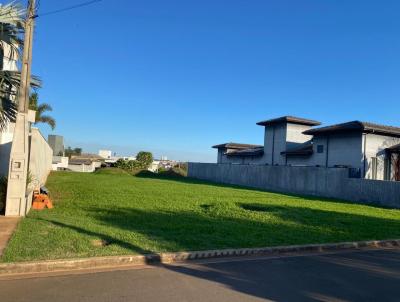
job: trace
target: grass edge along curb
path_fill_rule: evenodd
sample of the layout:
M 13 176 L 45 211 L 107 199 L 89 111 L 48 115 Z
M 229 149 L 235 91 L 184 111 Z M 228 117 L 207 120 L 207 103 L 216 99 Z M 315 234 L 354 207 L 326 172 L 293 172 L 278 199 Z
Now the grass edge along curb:
M 114 256 L 73 259 L 39 261 L 31 262 L 5 263 L 0 264 L 0 276 L 6 276 L 22 274 L 44 273 L 48 272 L 73 271 L 83 269 L 102 268 L 106 268 L 141 265 L 181 262 L 193 260 L 208 259 L 230 257 L 283 255 L 289 253 L 316 252 L 325 252 L 346 250 L 372 248 L 389 248 L 400 247 L 400 239 L 392 240 L 379 240 L 320 244 L 296 245 L 259 248 L 247 248 L 212 250 L 183 252 L 137 255 Z

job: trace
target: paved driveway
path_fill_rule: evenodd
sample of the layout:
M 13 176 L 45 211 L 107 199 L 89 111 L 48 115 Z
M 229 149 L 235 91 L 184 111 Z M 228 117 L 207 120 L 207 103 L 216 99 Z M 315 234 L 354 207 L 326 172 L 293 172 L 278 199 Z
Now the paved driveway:
M 8 242 L 15 230 L 21 218 L 17 217 L 7 217 L 0 215 L 0 257 L 6 247 Z
M 373 251 L 351 252 L 332 254 L 260 259 L 237 260 L 225 262 L 201 263 L 186 265 L 166 265 L 159 267 L 150 267 L 120 271 L 101 272 L 85 274 L 0 281 L 0 302 L 32 301 L 49 302 L 63 301 L 70 302 L 75 301 L 96 302 L 113 301 L 263 301 L 393 301 L 400 301 L 400 249 Z

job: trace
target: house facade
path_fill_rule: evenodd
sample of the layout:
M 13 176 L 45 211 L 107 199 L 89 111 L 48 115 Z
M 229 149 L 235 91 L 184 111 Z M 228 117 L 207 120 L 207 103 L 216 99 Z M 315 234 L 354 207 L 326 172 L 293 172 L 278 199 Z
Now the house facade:
M 7 123 L 6 127 L 0 131 L 0 159 L 1 157 L 0 166 L 0 175 L 3 176 L 8 175 L 11 147 L 14 133 L 15 123 Z M 18 59 L 18 53 L 14 50 L 12 46 L 2 41 L 0 44 L 0 70 L 5 71 L 18 71 L 17 63 Z M 7 87 L 10 89 L 15 93 L 15 87 Z M 10 94 L 9 98 L 14 100 L 14 96 Z
M 290 116 L 285 116 L 260 122 L 256 124 L 264 127 L 264 145 L 255 145 L 232 143 L 220 144 L 212 147 L 218 149 L 217 163 L 230 164 L 280 165 L 291 166 L 306 166 L 332 168 L 337 167 L 349 168 L 349 173 L 353 177 L 382 180 L 398 180 L 399 169 L 400 137 L 400 128 L 364 122 L 356 121 L 322 127 L 320 122 L 312 120 Z

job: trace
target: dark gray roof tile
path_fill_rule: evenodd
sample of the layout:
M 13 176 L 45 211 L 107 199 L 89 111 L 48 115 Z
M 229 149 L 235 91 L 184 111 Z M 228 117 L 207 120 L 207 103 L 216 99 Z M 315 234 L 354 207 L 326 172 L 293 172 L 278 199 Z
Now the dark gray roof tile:
M 264 148 L 262 145 L 261 147 L 251 148 L 240 150 L 231 151 L 226 153 L 227 156 L 239 156 L 243 157 L 248 156 L 262 156 L 264 153 Z
M 221 149 L 238 149 L 238 150 L 242 149 L 246 149 L 260 147 L 264 147 L 261 145 L 247 144 L 237 143 L 229 142 L 231 143 L 226 143 L 212 146 L 212 148 Z
M 288 123 L 299 124 L 303 125 L 316 126 L 322 124 L 318 121 L 312 120 L 298 117 L 290 116 L 284 116 L 282 117 L 276 118 L 258 122 L 257 125 L 266 126 L 279 123 Z
M 389 126 L 371 123 L 370 122 L 354 121 L 338 124 L 322 127 L 310 129 L 303 132 L 303 134 L 312 135 L 319 135 L 340 132 L 349 132 L 353 131 L 365 133 L 372 133 L 391 136 L 400 137 L 400 128 L 398 127 Z

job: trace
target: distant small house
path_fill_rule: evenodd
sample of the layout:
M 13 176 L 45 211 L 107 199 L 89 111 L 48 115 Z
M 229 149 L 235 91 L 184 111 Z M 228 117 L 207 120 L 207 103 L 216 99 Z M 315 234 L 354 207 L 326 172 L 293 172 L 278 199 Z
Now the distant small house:
M 70 159 L 68 165 L 68 170 L 76 172 L 85 172 L 89 173 L 93 172 L 97 169 L 96 168 L 100 167 L 101 163 L 88 159 L 81 159 L 73 158 L 75 159 Z
M 112 156 L 112 151 L 110 150 L 99 150 L 98 155 L 103 158 L 106 159 L 110 159 Z
M 104 163 L 109 166 L 115 163 L 120 159 L 125 160 L 136 160 L 136 157 L 134 156 L 116 156 L 115 152 L 113 157 L 113 153 L 111 150 L 99 150 L 98 155 L 101 160 L 104 160 Z
M 153 161 L 150 165 L 148 169 L 149 171 L 153 172 L 157 172 L 159 168 L 160 164 L 160 161 L 158 160 L 153 160 Z
M 60 156 L 53 156 L 52 161 L 52 170 L 54 171 L 67 170 L 68 168 L 69 163 L 69 159 L 68 157 Z
M 230 142 L 232 143 L 226 143 L 213 146 L 213 148 L 218 149 L 218 157 L 217 162 L 220 163 L 257 164 L 263 164 L 264 146 L 260 145 L 246 144 L 236 143 Z
M 400 128 L 358 121 L 353 121 L 345 123 L 322 127 L 318 127 L 321 123 L 314 120 L 288 116 L 258 122 L 257 125 L 264 126 L 264 145 L 254 145 L 234 143 L 228 143 L 212 146 L 218 150 L 217 163 L 269 165 L 303 166 L 334 167 L 346 167 L 350 169 L 350 173 L 355 177 L 383 180 L 396 180 L 395 171 L 399 169 L 395 164 L 394 155 L 400 154 Z
M 95 154 L 83 154 L 79 156 L 73 156 L 69 159 L 68 168 L 69 170 L 77 172 L 93 172 L 98 168 L 100 168 L 102 163 L 104 160 L 103 158 Z

